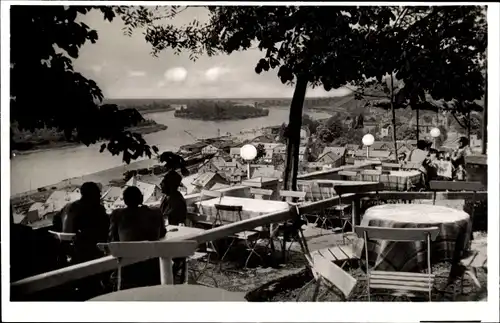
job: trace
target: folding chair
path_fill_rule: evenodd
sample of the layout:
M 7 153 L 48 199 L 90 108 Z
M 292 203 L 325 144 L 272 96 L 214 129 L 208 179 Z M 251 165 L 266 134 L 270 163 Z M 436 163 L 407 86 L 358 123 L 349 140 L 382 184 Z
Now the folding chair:
M 379 200 L 379 189 L 383 186 L 379 183 L 374 183 L 372 184 L 365 184 L 343 185 L 334 185 L 334 190 L 339 197 L 339 203 L 336 210 L 340 212 L 339 218 L 342 224 L 341 230 L 344 244 L 345 244 L 345 229 L 348 223 L 353 229 L 355 227 L 355 223 L 354 214 L 351 209 L 351 214 L 346 214 L 345 210 L 353 204 L 343 204 L 342 199 L 347 194 L 359 194 L 364 193 L 375 192 L 376 196 L 377 204 Z
M 327 222 L 329 222 L 332 227 L 332 231 L 339 231 L 341 228 L 334 228 L 331 220 L 336 218 L 335 214 L 341 206 L 335 206 L 323 209 L 319 215 L 315 223 L 321 222 L 319 226 L 321 229 L 321 234 L 323 234 L 323 229 L 327 229 Z M 322 200 L 329 199 L 335 197 L 335 192 L 333 188 L 334 186 L 333 182 L 322 181 L 317 183 Z M 350 207 L 350 205 L 343 205 L 344 208 Z
M 371 301 L 371 290 L 375 289 L 390 290 L 394 291 L 392 296 L 405 296 L 408 298 L 414 296 L 412 292 L 427 292 L 430 302 L 432 299 L 432 290 L 436 276 L 432 274 L 431 263 L 431 241 L 435 241 L 439 233 L 439 227 L 417 228 L 388 228 L 359 226 L 355 228 L 357 236 L 364 239 L 364 245 L 366 266 L 367 284 L 368 301 Z M 369 239 L 374 240 L 399 241 L 409 241 L 414 242 L 423 241 L 427 241 L 427 273 L 400 272 L 388 271 L 374 271 L 369 268 L 368 247 L 368 243 Z
M 274 232 L 282 242 L 282 252 L 283 260 L 286 261 L 286 251 L 290 252 L 292 246 L 294 242 L 298 242 L 295 236 L 295 233 L 290 230 L 292 227 L 293 221 L 288 221 L 279 224 Z M 298 204 L 305 202 L 306 192 L 300 191 L 280 190 L 279 193 L 280 199 L 287 202 L 290 207 L 294 207 L 298 209 Z M 305 224 L 309 224 L 307 219 L 304 215 L 300 215 L 301 219 L 304 220 Z M 287 247 L 288 239 L 290 239 L 289 243 Z
M 188 257 L 188 261 L 192 264 L 189 267 L 189 272 L 194 282 L 201 284 L 199 281 L 203 276 L 207 276 L 212 279 L 214 283 L 214 287 L 218 288 L 218 283 L 213 275 L 207 275 L 208 267 L 209 266 L 211 257 L 214 253 L 218 255 L 218 253 L 214 247 L 212 242 L 207 242 L 204 249 L 197 249 L 194 254 Z M 204 265 L 199 266 L 200 262 Z
M 244 268 L 246 268 L 251 257 L 254 254 L 262 260 L 262 258 L 256 251 L 257 244 L 261 236 L 259 231 L 251 230 L 239 232 L 232 236 L 232 239 L 228 247 L 222 257 L 220 261 L 222 267 L 222 263 L 231 248 L 235 242 L 240 241 L 244 241 L 247 248 L 250 252 L 245 262 Z M 220 217 L 221 212 L 231 212 L 238 217 L 232 221 L 225 221 L 228 222 L 233 222 L 242 221 L 242 206 L 238 205 L 226 205 L 216 204 L 215 206 Z
M 430 189 L 434 192 L 433 197 L 433 205 L 435 205 L 438 191 L 473 191 L 472 204 L 473 206 L 470 215 L 470 222 L 466 232 L 469 240 L 464 253 L 457 253 L 453 256 L 452 265 L 452 269 L 450 272 L 449 283 L 451 283 L 454 277 L 455 272 L 460 271 L 460 281 L 461 293 L 463 293 L 463 284 L 465 275 L 468 275 L 473 281 L 476 286 L 481 287 L 476 275 L 476 268 L 484 267 L 488 257 L 482 252 L 475 251 L 471 250 L 471 246 L 473 238 L 473 232 L 474 224 L 476 195 L 477 191 L 484 190 L 484 185 L 480 182 L 454 181 L 430 181 L 429 183 Z
M 250 193 L 253 199 L 271 200 L 270 199 L 273 193 L 273 191 L 268 189 L 263 189 L 253 188 L 254 187 L 250 188 Z
M 470 227 L 468 230 L 470 235 L 469 244 L 466 251 L 470 251 L 470 243 L 473 237 L 473 228 L 475 208 L 476 196 L 477 191 L 484 190 L 484 185 L 480 182 L 473 182 L 451 181 L 430 181 L 429 183 L 430 189 L 434 192 L 433 197 L 433 205 L 435 205 L 437 196 L 437 191 L 473 191 L 472 199 L 472 203 L 473 207 L 470 216 Z
M 143 261 L 152 258 L 159 258 L 161 284 L 173 285 L 174 281 L 172 263 L 172 258 L 186 258 L 193 255 L 198 247 L 198 242 L 187 240 L 185 241 L 151 241 L 129 242 L 112 242 L 108 244 L 97 244 L 101 248 L 107 248 L 112 255 L 118 259 L 118 291 L 122 286 L 122 267 L 131 263 L 126 259 L 135 259 Z M 188 267 L 185 271 L 186 276 L 184 280 L 186 285 L 188 282 Z
M 381 175 L 382 177 L 383 171 L 381 170 L 361 170 L 361 175 L 368 181 L 372 182 L 381 183 Z M 370 197 L 363 197 L 359 200 L 363 203 L 369 202 L 371 200 Z M 380 189 L 382 188 L 382 184 L 381 184 Z
M 297 302 L 300 301 L 300 297 L 305 290 L 314 282 L 315 286 L 312 298 L 314 302 L 321 298 L 321 296 L 318 297 L 319 291 L 322 284 L 327 287 L 327 291 L 322 296 L 329 292 L 339 295 L 335 289 L 338 289 L 341 293 L 341 297 L 343 301 L 349 300 L 350 297 L 357 283 L 356 279 L 328 259 L 324 258 L 321 254 L 316 253 L 311 255 L 305 255 L 314 278 L 303 287 L 299 292 L 297 298 Z
M 313 256 L 318 255 L 336 264 L 340 264 L 340 268 L 344 268 L 345 264 L 349 263 L 352 268 L 352 261 L 354 260 L 358 261 L 361 257 L 360 253 L 360 249 L 356 249 L 354 243 L 351 244 L 337 245 L 313 251 L 311 253 Z
M 306 193 L 305 200 L 306 201 L 315 201 L 314 194 L 313 196 L 313 191 L 312 186 L 313 188 L 313 184 L 311 181 L 301 180 L 297 180 L 297 186 L 299 190 Z
M 59 267 L 63 267 L 71 263 L 73 259 L 73 253 L 74 241 L 76 237 L 76 233 L 66 233 L 49 230 L 48 231 L 53 237 L 57 239 L 59 243 L 59 247 L 57 259 L 57 263 Z

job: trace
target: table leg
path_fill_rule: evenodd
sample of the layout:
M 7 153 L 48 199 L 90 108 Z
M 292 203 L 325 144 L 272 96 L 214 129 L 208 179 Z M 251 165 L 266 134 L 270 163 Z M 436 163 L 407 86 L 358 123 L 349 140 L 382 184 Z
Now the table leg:
M 160 266 L 161 284 L 164 285 L 173 285 L 174 283 L 173 273 L 172 262 L 172 258 L 159 258 Z

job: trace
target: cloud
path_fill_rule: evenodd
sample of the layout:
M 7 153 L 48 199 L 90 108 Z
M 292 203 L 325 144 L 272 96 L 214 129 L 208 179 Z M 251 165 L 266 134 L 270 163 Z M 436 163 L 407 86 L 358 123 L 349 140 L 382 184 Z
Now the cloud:
M 131 77 L 142 77 L 146 76 L 146 72 L 144 71 L 128 71 L 128 76 Z
M 220 67 L 213 67 L 205 71 L 205 79 L 209 81 L 213 82 L 218 80 L 220 76 L 229 72 L 229 70 L 228 68 Z
M 187 77 L 188 72 L 185 68 L 181 67 L 176 67 L 168 70 L 164 73 L 164 77 L 167 81 L 176 82 L 180 82 L 184 81 Z
M 104 64 L 99 64 L 101 65 L 94 65 L 90 66 L 90 68 L 94 73 L 99 74 L 102 70 L 104 66 Z

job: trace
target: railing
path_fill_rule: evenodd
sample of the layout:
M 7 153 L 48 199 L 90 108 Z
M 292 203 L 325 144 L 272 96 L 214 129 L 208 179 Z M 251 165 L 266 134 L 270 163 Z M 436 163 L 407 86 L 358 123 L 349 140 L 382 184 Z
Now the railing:
M 26 295 L 58 286 L 90 276 L 114 270 L 118 267 L 117 259 L 111 256 L 107 256 L 99 259 L 74 265 L 34 276 L 15 282 L 11 284 L 11 293 L 17 296 Z M 175 240 L 194 240 L 201 244 L 207 242 L 218 240 L 239 232 L 252 229 L 256 227 L 290 220 L 292 216 L 289 211 L 283 211 L 268 214 L 222 226 L 217 228 L 207 230 L 201 233 L 183 237 Z M 385 200 L 411 200 L 432 199 L 434 193 L 430 192 L 379 192 L 380 199 Z M 314 214 L 314 212 L 336 205 L 338 202 L 338 196 L 328 199 L 301 205 L 299 208 L 301 214 Z M 456 200 L 471 199 L 473 192 L 439 192 L 436 196 L 436 200 Z M 375 193 L 366 193 L 357 195 L 349 194 L 343 196 L 342 202 L 350 202 L 359 203 L 359 198 L 367 196 L 374 196 Z M 123 259 L 121 264 L 128 265 L 146 260 L 144 259 Z M 476 200 L 483 200 L 487 199 L 487 192 L 476 192 Z M 239 192 L 249 188 L 240 187 L 236 187 L 234 191 Z M 195 199 L 197 196 L 190 197 L 188 199 Z

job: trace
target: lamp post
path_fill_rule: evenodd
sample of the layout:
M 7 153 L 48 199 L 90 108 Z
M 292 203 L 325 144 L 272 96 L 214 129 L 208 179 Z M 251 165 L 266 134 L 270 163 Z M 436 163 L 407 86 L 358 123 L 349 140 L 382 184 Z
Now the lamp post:
M 436 127 L 430 130 L 430 134 L 433 139 L 434 143 L 434 148 L 437 149 L 437 146 L 436 141 L 437 137 L 439 137 L 441 133 L 440 134 L 440 129 Z
M 257 155 L 257 151 L 256 147 L 250 144 L 247 144 L 240 148 L 240 155 L 243 160 L 247 161 L 247 176 L 249 180 L 251 175 L 250 170 L 250 161 L 254 160 Z
M 366 152 L 367 156 L 367 159 L 369 159 L 369 148 L 374 142 L 374 136 L 370 134 L 367 134 L 363 136 L 362 141 L 363 145 L 365 145 L 367 150 Z

